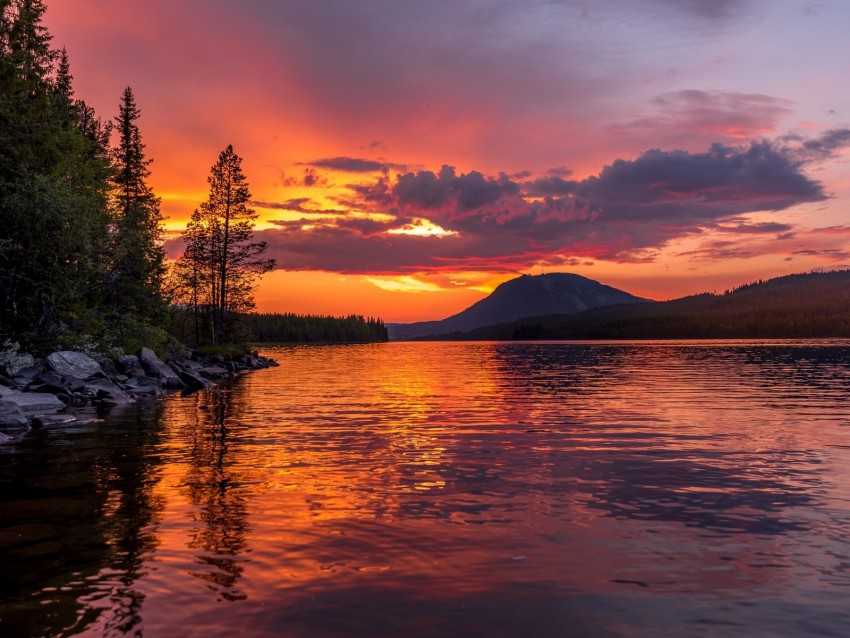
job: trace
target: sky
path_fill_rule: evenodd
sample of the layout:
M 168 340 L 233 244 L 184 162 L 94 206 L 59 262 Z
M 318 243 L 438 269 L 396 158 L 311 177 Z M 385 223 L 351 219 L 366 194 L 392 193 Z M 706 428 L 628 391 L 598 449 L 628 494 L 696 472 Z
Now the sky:
M 845 64 L 850 58 L 850 4 L 844 0 L 314 0 L 48 0 L 45 21 L 56 48 L 67 48 L 77 93 L 107 119 L 116 116 L 123 88 L 131 86 L 143 115 L 138 122 L 151 164 L 151 184 L 162 199 L 170 257 L 182 254 L 180 233 L 193 209 L 207 198 L 209 169 L 229 143 L 241 157 L 259 219 L 254 236 L 267 242 L 278 267 L 263 278 L 255 293 L 258 311 L 379 316 L 388 322 L 439 319 L 458 312 L 517 275 L 570 271 L 657 301 L 730 287 L 784 274 L 850 267 L 850 97 Z

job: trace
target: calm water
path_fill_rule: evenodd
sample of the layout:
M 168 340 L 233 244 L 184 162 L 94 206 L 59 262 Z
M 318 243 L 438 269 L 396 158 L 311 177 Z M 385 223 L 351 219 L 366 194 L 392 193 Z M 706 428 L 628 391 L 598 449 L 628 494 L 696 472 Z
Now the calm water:
M 187 397 L 171 396 L 108 414 L 106 423 L 38 431 L 16 446 L 0 446 L 0 636 L 255 636 L 334 637 L 338 636 L 697 637 L 847 636 L 850 631 L 850 344 L 450 344 L 393 344 L 268 350 L 282 366 L 246 375 L 225 389 Z

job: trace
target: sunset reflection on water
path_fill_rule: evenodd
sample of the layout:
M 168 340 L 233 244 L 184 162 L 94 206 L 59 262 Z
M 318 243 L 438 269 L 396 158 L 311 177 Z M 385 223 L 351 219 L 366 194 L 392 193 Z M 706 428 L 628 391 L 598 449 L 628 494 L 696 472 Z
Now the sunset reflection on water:
M 657 343 L 621 344 L 475 343 L 392 343 L 358 346 L 280 348 L 269 352 L 282 366 L 243 376 L 230 386 L 111 414 L 105 426 L 46 432 L 0 454 L 3 482 L 0 568 L 32 571 L 3 585 L 0 626 L 21 635 L 270 636 L 711 636 L 839 636 L 850 623 L 845 603 L 850 579 L 850 402 L 850 348 L 847 344 Z

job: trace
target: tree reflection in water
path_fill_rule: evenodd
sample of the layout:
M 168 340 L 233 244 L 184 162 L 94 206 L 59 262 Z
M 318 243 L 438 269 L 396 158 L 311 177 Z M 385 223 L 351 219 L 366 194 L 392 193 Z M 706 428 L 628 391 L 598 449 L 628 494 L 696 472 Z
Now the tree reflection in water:
M 234 387 L 208 392 L 206 409 L 190 411 L 186 423 L 191 430 L 189 458 L 190 471 L 184 479 L 189 502 L 197 508 L 191 516 L 199 526 L 192 532 L 189 548 L 203 550 L 196 557 L 197 563 L 205 568 L 189 572 L 194 576 L 207 582 L 210 588 L 225 600 L 241 600 L 247 596 L 237 588 L 237 582 L 244 572 L 244 559 L 240 557 L 246 548 L 246 535 L 248 531 L 246 502 L 238 475 L 231 458 L 238 453 L 239 443 L 233 432 L 230 423 L 239 417 L 234 408 L 239 402 L 233 400 Z
M 443 636 L 601 636 L 703 636 L 720 627 L 738 635 L 841 636 L 846 628 L 848 453 L 850 351 L 842 347 L 663 344 L 382 344 L 378 346 L 287 349 L 274 354 L 285 365 L 242 378 L 227 387 L 111 413 L 105 425 L 40 431 L 0 455 L 0 636 L 227 636 L 244 632 L 256 637 L 368 635 Z
M 161 403 L 147 402 L 109 413 L 109 427 L 96 424 L 35 432 L 12 450 L 0 452 L 0 483 L 15 484 L 15 490 L 0 490 L 0 597 L 4 602 L 0 619 L 0 636 L 50 636 L 73 635 L 86 628 L 99 627 L 103 635 L 134 635 L 140 622 L 145 596 L 134 586 L 145 573 L 145 559 L 158 546 L 157 526 L 163 501 L 152 492 L 158 479 L 160 458 L 152 452 L 161 441 Z

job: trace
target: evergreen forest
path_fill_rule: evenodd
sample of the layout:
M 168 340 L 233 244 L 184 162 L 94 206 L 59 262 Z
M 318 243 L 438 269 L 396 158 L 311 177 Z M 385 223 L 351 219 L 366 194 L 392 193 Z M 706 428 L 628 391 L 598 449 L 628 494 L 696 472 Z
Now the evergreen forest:
M 383 322 L 379 319 L 353 315 L 339 318 L 326 316 L 268 313 L 253 313 L 242 317 L 254 340 L 265 343 L 357 343 L 380 342 L 388 340 L 387 330 Z
M 442 335 L 435 339 L 490 340 L 674 339 L 773 339 L 850 338 L 850 269 L 827 272 L 789 275 L 768 280 L 759 280 L 719 294 L 705 293 L 664 302 L 638 303 L 610 306 L 568 315 L 554 315 L 529 318 L 510 323 L 486 327 L 467 332 Z
M 0 346 L 5 350 L 24 350 L 36 353 L 59 349 L 104 353 L 135 352 L 142 344 L 166 355 L 187 345 L 214 347 L 256 339 L 251 330 L 262 330 L 261 340 L 300 340 L 299 335 L 311 341 L 364 340 L 381 335 L 381 322 L 359 318 L 253 318 L 253 291 L 259 278 L 275 266 L 263 242 L 254 240 L 253 229 L 257 214 L 251 209 L 249 184 L 233 147 L 227 145 L 209 171 L 209 198 L 200 204 L 182 234 L 185 247 L 183 256 L 171 264 L 165 257 L 160 199 L 150 185 L 152 159 L 147 156 L 140 124 L 143 111 L 129 86 L 116 99 L 116 112 L 105 118 L 75 94 L 71 62 L 65 50 L 54 48 L 51 35 L 43 24 L 44 0 L 0 0 Z

